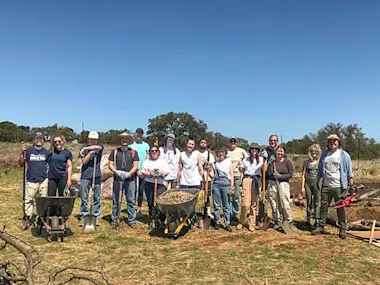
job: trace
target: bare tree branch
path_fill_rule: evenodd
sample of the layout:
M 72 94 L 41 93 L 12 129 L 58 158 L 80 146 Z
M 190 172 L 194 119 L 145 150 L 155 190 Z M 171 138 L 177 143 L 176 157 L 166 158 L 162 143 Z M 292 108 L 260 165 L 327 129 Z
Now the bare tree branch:
M 98 285 L 104 284 L 103 282 L 99 282 L 99 280 L 87 276 L 74 274 L 70 271 L 71 276 L 68 280 L 60 282 L 61 283 L 55 283 L 58 276 L 60 274 L 70 270 L 81 271 L 92 273 L 95 273 L 101 275 L 102 281 L 104 281 L 106 285 L 110 285 L 109 284 L 108 280 L 103 272 L 98 270 L 84 268 L 78 267 L 70 266 L 65 268 L 64 268 L 56 272 L 54 275 L 50 276 L 48 285 L 50 284 L 55 285 L 59 285 L 66 284 L 72 281 L 73 280 L 80 280 L 78 279 L 86 280 L 93 283 L 93 284 Z

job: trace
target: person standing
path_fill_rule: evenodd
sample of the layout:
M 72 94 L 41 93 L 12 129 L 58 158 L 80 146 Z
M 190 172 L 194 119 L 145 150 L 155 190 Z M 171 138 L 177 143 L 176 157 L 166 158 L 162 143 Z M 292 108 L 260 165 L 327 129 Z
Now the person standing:
M 290 202 L 290 187 L 289 182 L 293 175 L 294 167 L 291 161 L 285 157 L 285 147 L 281 145 L 277 147 L 275 160 L 271 163 L 267 173 L 268 181 L 268 192 L 269 200 L 271 205 L 273 217 L 273 221 L 275 222 L 275 229 L 280 229 L 280 223 L 286 218 L 281 214 L 283 213 L 282 208 L 284 208 L 289 224 L 293 222 L 291 213 Z
M 202 163 L 202 159 L 201 155 L 199 151 L 195 150 L 195 138 L 190 137 L 187 142 L 187 150 L 182 152 L 181 153 L 179 161 L 179 169 L 178 173 L 177 180 L 181 188 L 193 188 L 200 189 L 200 182 L 204 173 Z
M 81 148 L 78 158 L 82 158 L 81 175 L 80 183 L 81 191 L 81 207 L 80 205 L 81 216 L 79 219 L 80 225 L 83 225 L 83 220 L 88 214 L 88 197 L 89 191 L 92 186 L 93 178 L 94 166 L 95 168 L 95 183 L 93 191 L 93 199 L 94 215 L 96 218 L 96 225 L 99 226 L 100 224 L 100 210 L 101 188 L 101 172 L 100 165 L 104 147 L 102 144 L 98 143 L 99 135 L 96 131 L 91 131 L 88 135 L 88 143 L 86 147 Z M 96 165 L 94 165 L 95 161 L 96 156 Z
M 230 141 L 230 149 L 227 154 L 227 158 L 229 158 L 232 164 L 232 166 L 234 170 L 234 183 L 235 191 L 232 196 L 231 199 L 231 220 L 235 220 L 238 221 L 238 217 L 240 205 L 240 174 L 239 167 L 243 159 L 247 157 L 248 155 L 246 151 L 238 146 L 238 143 L 236 137 L 231 137 L 229 143 Z
M 307 227 L 311 228 L 311 216 L 313 212 L 315 222 L 314 226 L 317 227 L 319 226 L 320 212 L 320 189 L 321 191 L 320 179 L 318 182 L 318 166 L 321 153 L 321 149 L 318 144 L 314 144 L 309 147 L 309 159 L 306 160 L 303 165 L 301 183 L 301 190 L 303 195 L 306 195 L 307 204 L 306 209 Z
M 204 170 L 211 169 L 212 166 L 215 162 L 215 158 L 213 154 L 208 150 L 208 143 L 206 139 L 202 138 L 200 141 L 200 152 L 202 159 L 202 165 Z M 212 177 L 210 174 L 207 178 L 207 171 L 203 171 L 205 172 L 202 178 L 201 183 L 201 189 L 207 190 L 205 189 L 206 183 L 206 178 L 208 179 L 208 196 L 206 201 L 205 199 L 206 207 L 206 213 L 212 220 L 214 217 L 211 212 L 210 204 L 211 194 L 211 189 Z
M 165 146 L 159 148 L 160 156 L 168 165 L 169 167 L 169 173 L 165 178 L 165 183 L 168 189 L 176 188 L 177 184 L 177 180 L 179 164 L 179 160 L 181 152 L 180 151 L 175 145 L 175 135 L 173 134 L 168 134 L 166 138 L 166 142 Z
M 24 208 L 25 215 L 23 219 L 23 224 L 22 226 L 23 230 L 27 230 L 32 222 L 32 217 L 36 212 L 35 197 L 46 197 L 48 192 L 47 165 L 47 159 L 49 155 L 49 151 L 43 147 L 44 143 L 44 139 L 42 133 L 36 133 L 33 146 L 28 148 L 23 144 L 21 147 L 21 151 L 19 161 L 20 166 L 27 166 L 26 179 Z
M 241 173 L 241 179 L 242 191 L 241 195 L 242 197 L 240 219 L 237 229 L 242 229 L 247 222 L 247 215 L 248 217 L 248 228 L 251 232 L 255 231 L 257 211 L 257 199 L 260 192 L 261 184 L 261 178 L 263 162 L 263 158 L 259 156 L 260 148 L 259 144 L 252 144 L 249 150 L 249 157 L 244 158 L 241 165 L 240 169 Z
M 66 141 L 65 136 L 56 134 L 51 136 L 51 148 L 52 150 L 48 158 L 49 167 L 48 174 L 48 196 L 56 196 L 58 190 L 58 196 L 64 196 L 64 188 L 71 188 L 72 170 L 72 163 L 73 157 L 72 153 L 68 149 L 64 148 Z
M 321 155 L 318 166 L 318 178 L 322 179 L 321 201 L 320 218 L 320 225 L 311 233 L 315 235 L 327 233 L 324 229 L 326 221 L 329 206 L 333 198 L 335 202 L 336 202 L 345 197 L 345 192 L 352 192 L 351 187 L 353 184 L 353 174 L 351 157 L 347 152 L 340 148 L 341 143 L 339 138 L 336 134 L 328 135 L 327 142 L 327 149 Z M 338 220 L 340 229 L 339 236 L 342 240 L 346 238 L 346 229 L 345 208 L 343 207 L 337 209 Z
M 155 179 L 157 179 L 157 197 L 164 193 L 167 189 L 165 185 L 165 181 L 164 179 L 169 173 L 169 167 L 167 163 L 160 157 L 160 152 L 158 146 L 151 146 L 149 153 L 149 158 L 145 160 L 142 169 L 142 173 L 145 177 L 145 194 L 146 194 L 149 211 L 149 215 L 151 218 L 154 204 L 154 191 Z
M 119 206 L 119 199 L 122 189 L 124 190 L 127 202 L 128 224 L 131 228 L 136 229 L 137 227 L 136 223 L 135 194 L 136 185 L 135 178 L 138 167 L 139 157 L 137 152 L 128 146 L 133 143 L 133 138 L 127 133 L 125 132 L 119 135 L 121 144 L 120 147 L 114 149 L 110 154 L 108 168 L 114 173 L 113 192 L 113 204 L 111 220 L 111 229 L 116 229 L 116 219 L 118 218 Z
M 138 176 L 136 180 L 136 188 L 138 189 L 137 200 L 137 215 L 141 214 L 141 209 L 143 200 L 144 184 L 144 175 L 141 174 L 141 170 L 144 162 L 149 152 L 149 144 L 143 141 L 143 138 L 144 132 L 142 128 L 137 128 L 135 132 L 135 139 L 134 143 L 129 146 L 130 148 L 135 150 L 138 154 L 139 157 L 138 170 L 137 174 Z
M 221 226 L 220 223 L 220 210 L 223 205 L 223 215 L 225 228 L 228 232 L 232 232 L 232 228 L 230 226 L 230 211 L 231 211 L 229 199 L 230 191 L 235 192 L 234 181 L 234 174 L 232 164 L 230 160 L 226 158 L 227 152 L 226 148 L 221 148 L 216 151 L 217 159 L 214 164 L 213 170 L 215 175 L 213 186 L 213 200 L 215 220 L 215 229 L 219 230 Z

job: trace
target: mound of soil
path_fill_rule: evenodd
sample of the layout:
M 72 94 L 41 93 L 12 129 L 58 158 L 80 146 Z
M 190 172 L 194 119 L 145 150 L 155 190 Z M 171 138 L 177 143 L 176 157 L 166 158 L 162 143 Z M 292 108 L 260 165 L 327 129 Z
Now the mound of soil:
M 179 204 L 188 201 L 194 197 L 194 195 L 190 193 L 179 190 L 180 191 L 170 191 L 165 193 L 158 197 L 157 201 L 158 203 L 167 205 L 172 204 Z

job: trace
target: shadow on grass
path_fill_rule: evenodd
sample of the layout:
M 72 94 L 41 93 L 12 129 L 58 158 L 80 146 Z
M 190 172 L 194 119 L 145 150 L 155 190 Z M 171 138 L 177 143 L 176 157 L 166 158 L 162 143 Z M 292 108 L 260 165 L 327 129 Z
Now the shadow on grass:
M 42 228 L 40 233 L 39 230 L 40 230 L 39 227 L 32 227 L 30 230 L 33 237 L 44 239 L 49 242 L 53 241 L 57 241 L 57 238 L 65 238 L 73 236 L 74 234 L 70 228 L 66 228 L 66 232 L 65 233 L 53 234 L 49 234 L 45 227 Z

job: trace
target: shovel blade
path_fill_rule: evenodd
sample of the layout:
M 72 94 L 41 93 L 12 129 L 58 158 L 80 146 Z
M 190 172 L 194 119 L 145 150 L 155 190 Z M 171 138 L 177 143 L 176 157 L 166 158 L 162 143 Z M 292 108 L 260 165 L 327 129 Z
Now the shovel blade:
M 283 221 L 281 224 L 281 226 L 285 233 L 289 235 L 295 234 L 295 233 L 293 229 L 289 223 L 287 222 L 289 221 Z
M 84 219 L 84 227 L 83 232 L 87 233 L 91 232 L 95 232 L 96 230 L 96 217 L 94 216 L 86 216 Z

